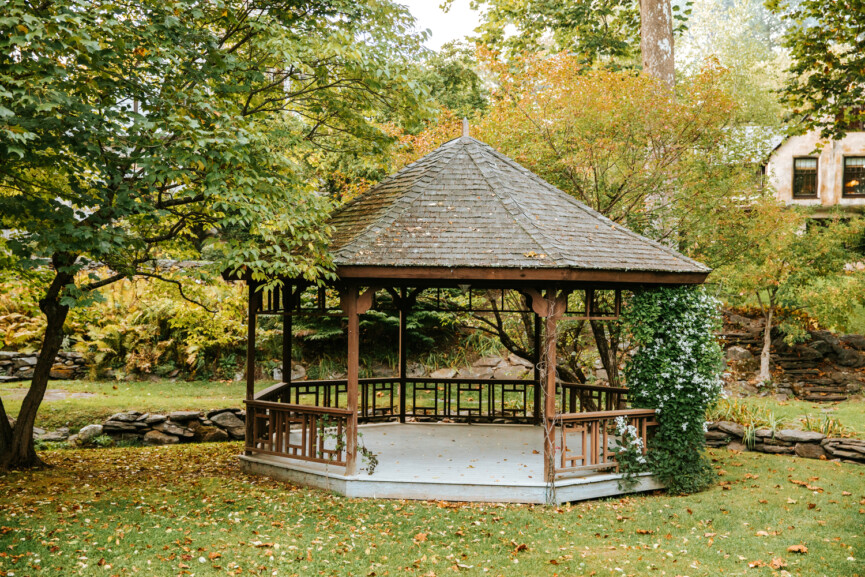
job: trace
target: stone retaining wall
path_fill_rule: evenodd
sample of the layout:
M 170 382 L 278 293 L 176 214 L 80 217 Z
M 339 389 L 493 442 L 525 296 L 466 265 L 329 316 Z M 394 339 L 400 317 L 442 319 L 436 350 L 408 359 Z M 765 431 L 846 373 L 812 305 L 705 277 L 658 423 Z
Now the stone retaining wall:
M 0 382 L 26 380 L 32 378 L 37 359 L 38 353 L 25 353 L 10 351 L 0 351 Z M 75 352 L 59 352 L 56 358 L 49 377 L 55 379 L 77 379 L 84 378 L 88 372 L 88 368 L 82 354 Z
M 753 439 L 746 441 L 746 428 L 742 425 L 725 420 L 707 424 L 706 442 L 709 447 L 724 447 L 743 451 L 747 450 L 808 458 L 865 464 L 865 440 L 841 438 L 829 438 L 819 432 L 788 429 L 774 430 L 766 428 L 755 429 Z
M 218 409 L 203 413 L 196 411 L 177 411 L 166 414 L 143 413 L 138 411 L 129 411 L 115 414 L 101 424 L 93 424 L 83 427 L 77 434 L 71 435 L 69 428 L 63 428 L 53 431 L 47 431 L 38 428 L 34 428 L 34 439 L 46 442 L 67 442 L 71 444 L 90 445 L 98 438 L 106 435 L 117 441 L 140 441 L 147 445 L 167 445 L 188 442 L 206 442 L 227 441 L 232 439 L 241 440 L 245 438 L 245 411 L 241 409 Z

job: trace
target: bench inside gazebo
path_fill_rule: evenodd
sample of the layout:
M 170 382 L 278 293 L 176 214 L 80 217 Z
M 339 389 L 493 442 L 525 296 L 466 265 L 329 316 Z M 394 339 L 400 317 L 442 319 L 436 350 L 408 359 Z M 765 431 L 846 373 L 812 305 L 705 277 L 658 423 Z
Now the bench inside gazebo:
M 619 317 L 623 293 L 658 286 L 702 283 L 710 269 L 665 246 L 635 234 L 600 215 L 485 144 L 466 135 L 452 140 L 340 208 L 331 218 L 337 281 L 321 287 L 286 277 L 279 287 L 264 292 L 249 277 L 249 336 L 247 364 L 247 441 L 241 465 L 247 471 L 334 490 L 349 496 L 536 503 L 573 501 L 622 493 L 613 450 L 615 420 L 622 417 L 635 426 L 645 440 L 654 423 L 654 410 L 627 409 L 627 389 L 560 382 L 556 373 L 556 328 L 561 319 L 610 320 Z M 527 379 L 466 378 L 434 379 L 408 376 L 406 357 L 407 317 L 413 308 L 452 310 L 456 301 L 463 312 L 534 315 L 534 369 Z M 303 315 L 334 315 L 347 319 L 347 370 L 345 379 L 290 382 L 292 318 Z M 400 361 L 393 377 L 359 378 L 360 316 L 371 310 L 389 310 L 400 317 L 399 333 L 393 337 Z M 256 316 L 281 315 L 284 329 L 283 382 L 256 393 L 254 375 Z M 660 488 L 651 475 L 644 475 L 628 491 Z

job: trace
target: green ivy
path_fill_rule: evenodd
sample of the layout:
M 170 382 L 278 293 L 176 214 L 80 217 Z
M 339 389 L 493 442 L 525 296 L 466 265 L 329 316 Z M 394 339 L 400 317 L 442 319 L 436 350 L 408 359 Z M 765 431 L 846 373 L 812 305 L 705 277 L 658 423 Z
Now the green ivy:
M 637 293 L 629 302 L 623 315 L 624 328 L 636 350 L 625 366 L 625 375 L 634 408 L 656 408 L 659 426 L 649 443 L 648 467 L 668 488 L 669 492 L 680 494 L 695 492 L 705 488 L 711 483 L 711 467 L 704 454 L 705 443 L 704 428 L 706 411 L 719 397 L 721 390 L 720 374 L 723 370 L 723 354 L 715 336 L 721 325 L 719 302 L 701 288 L 689 287 L 652 289 Z

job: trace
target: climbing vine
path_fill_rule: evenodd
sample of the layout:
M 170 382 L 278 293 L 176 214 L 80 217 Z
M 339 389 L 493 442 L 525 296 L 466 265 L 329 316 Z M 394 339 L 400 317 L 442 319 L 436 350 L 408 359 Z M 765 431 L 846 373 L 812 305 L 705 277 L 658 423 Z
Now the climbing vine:
M 689 493 L 705 489 L 711 481 L 711 468 L 704 454 L 704 428 L 706 411 L 719 397 L 721 390 L 720 375 L 723 369 L 723 354 L 715 336 L 720 324 L 719 302 L 701 288 L 677 287 L 648 290 L 637 293 L 629 302 L 623 315 L 624 327 L 635 349 L 624 369 L 633 407 L 656 409 L 659 426 L 648 445 L 648 468 L 674 493 Z

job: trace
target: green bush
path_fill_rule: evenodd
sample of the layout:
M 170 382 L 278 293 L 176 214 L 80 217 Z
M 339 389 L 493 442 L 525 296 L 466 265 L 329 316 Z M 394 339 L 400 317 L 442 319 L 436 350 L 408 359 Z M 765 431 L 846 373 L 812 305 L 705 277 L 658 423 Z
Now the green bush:
M 705 489 L 711 482 L 711 467 L 704 454 L 705 443 L 704 428 L 707 409 L 717 401 L 721 391 L 720 375 L 724 367 L 722 350 L 717 341 L 716 333 L 721 327 L 720 303 L 701 288 L 677 287 L 653 289 L 637 293 L 628 303 L 623 315 L 624 326 L 633 345 L 639 347 L 624 367 L 633 407 L 656 409 L 659 426 L 649 445 L 648 468 L 674 493 L 689 493 Z

